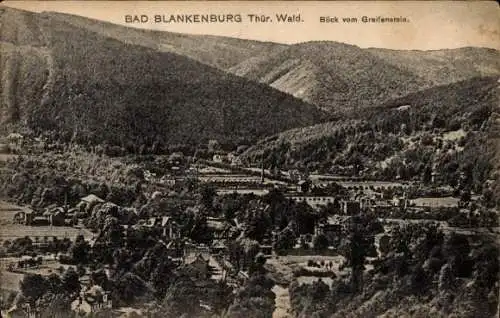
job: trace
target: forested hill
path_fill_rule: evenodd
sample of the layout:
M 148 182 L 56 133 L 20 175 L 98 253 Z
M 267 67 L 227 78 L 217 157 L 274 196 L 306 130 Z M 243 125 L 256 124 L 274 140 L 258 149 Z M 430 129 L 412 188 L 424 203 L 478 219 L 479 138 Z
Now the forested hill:
M 245 140 L 249 142 L 257 138 L 295 127 L 311 125 L 321 120 L 323 115 L 317 108 L 270 87 L 235 76 L 178 54 L 162 52 L 144 46 L 125 43 L 45 14 L 33 13 L 1 7 L 0 20 L 0 60 L 2 81 L 0 107 L 0 122 L 3 130 L 13 129 L 38 133 L 50 131 L 57 132 L 59 139 L 89 143 L 106 143 L 120 146 L 199 142 L 212 138 L 229 142 Z
M 230 73 L 266 84 L 317 106 L 324 110 L 341 115 L 352 108 L 363 109 L 418 91 L 438 85 L 443 85 L 478 77 L 500 75 L 500 52 L 493 49 L 468 47 L 464 48 L 429 51 L 405 50 L 392 50 L 375 48 L 363 49 L 356 46 L 329 41 L 317 42 L 308 42 L 290 45 L 207 35 L 195 35 L 137 29 L 68 14 L 48 12 L 40 15 L 46 18 L 67 23 L 74 27 L 116 40 L 122 43 L 142 46 L 158 51 L 178 54 Z
M 483 48 L 465 48 L 449 50 L 427 51 L 405 51 L 378 49 L 362 49 L 356 46 L 327 41 L 323 42 L 309 42 L 293 45 L 271 54 L 265 53 L 245 61 L 229 70 L 236 74 L 265 83 L 316 105 L 330 112 L 343 113 L 352 109 L 365 109 L 393 99 L 437 85 L 449 84 L 476 77 L 500 75 L 500 54 L 498 50 Z
M 85 29 L 107 37 L 112 38 L 127 44 L 138 45 L 151 48 L 163 52 L 167 52 L 174 53 L 188 57 L 203 63 L 226 71 L 240 63 L 253 57 L 260 54 L 270 54 L 273 52 L 277 52 L 287 47 L 287 45 L 278 43 L 247 40 L 220 36 L 186 34 L 133 28 L 79 16 L 54 12 L 45 12 L 41 14 L 56 20 L 64 21 L 79 28 Z
M 362 113 L 352 113 L 349 119 L 326 123 L 299 129 L 295 129 L 264 139 L 246 151 L 243 158 L 250 162 L 259 161 L 263 154 L 266 166 L 293 167 L 307 166 L 310 171 L 317 170 L 324 172 L 343 173 L 355 173 L 369 177 L 388 179 L 419 180 L 427 181 L 433 169 L 442 175 L 444 184 L 456 185 L 461 172 L 468 176 L 470 183 L 476 190 L 480 190 L 486 180 L 491 177 L 493 167 L 498 166 L 494 158 L 498 158 L 494 141 L 497 120 L 494 116 L 498 106 L 499 87 L 498 76 L 473 79 L 437 87 L 408 95 Z

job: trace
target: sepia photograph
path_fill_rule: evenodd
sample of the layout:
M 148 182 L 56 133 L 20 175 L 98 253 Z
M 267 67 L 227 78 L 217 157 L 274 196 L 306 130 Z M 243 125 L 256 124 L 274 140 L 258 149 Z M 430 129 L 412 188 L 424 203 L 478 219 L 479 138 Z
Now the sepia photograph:
M 3 1 L 0 12 L 0 317 L 19 318 L 404 318 L 500 318 L 500 226 L 500 7 L 495 1 L 291 1 Z

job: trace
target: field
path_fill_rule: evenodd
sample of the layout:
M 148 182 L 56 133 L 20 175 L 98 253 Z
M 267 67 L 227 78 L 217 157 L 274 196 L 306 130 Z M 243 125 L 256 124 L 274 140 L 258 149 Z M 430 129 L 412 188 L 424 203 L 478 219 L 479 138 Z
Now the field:
M 68 268 L 71 268 L 76 269 L 76 267 L 72 265 L 62 264 L 55 260 L 44 260 L 44 263 L 38 268 L 32 268 L 24 270 L 25 273 L 35 274 L 39 274 L 43 276 L 47 276 L 51 274 L 52 273 L 58 273 L 62 267 L 63 268 L 65 272 Z
M 87 239 L 91 239 L 94 234 L 87 230 L 64 226 L 28 226 L 12 223 L 13 217 L 17 212 L 29 210 L 28 208 L 11 204 L 4 201 L 0 201 L 0 242 L 7 240 L 11 240 L 22 237 L 27 236 L 31 237 L 33 239 L 36 237 L 42 238 L 46 236 L 49 237 L 57 236 L 58 238 L 62 238 L 66 237 L 72 239 L 72 240 L 81 234 Z
M 22 274 L 9 272 L 7 271 L 1 271 L 0 274 L 0 289 L 4 290 L 15 291 L 19 291 L 19 283 L 22 279 L 24 275 Z
M 226 195 L 236 193 L 243 195 L 244 194 L 253 194 L 258 196 L 262 196 L 267 194 L 269 191 L 265 189 L 219 189 L 218 191 L 217 189 L 217 194 L 221 196 L 222 195 Z
M 0 243 L 6 240 L 13 240 L 21 237 L 28 236 L 35 240 L 38 236 L 41 240 L 46 236 L 50 238 L 54 236 L 61 238 L 67 237 L 73 240 L 78 234 L 83 234 L 86 239 L 90 239 L 93 235 L 90 231 L 69 227 L 35 226 L 28 226 L 12 223 L 13 217 L 17 212 L 29 210 L 29 208 L 16 205 L 4 201 L 0 201 Z M 19 281 L 23 279 L 24 274 L 10 272 L 6 270 L 9 263 L 16 262 L 20 258 L 4 258 L 0 260 L 0 289 L 11 291 L 19 291 Z M 27 270 L 29 272 L 47 275 L 51 272 L 54 272 L 62 265 L 55 261 L 47 261 L 40 268 Z
M 10 154 L 6 154 L 0 153 L 0 162 L 4 161 L 4 162 L 10 159 L 14 159 L 17 155 Z
M 29 208 L 16 205 L 3 201 L 0 200 L 0 226 L 2 230 L 1 232 L 0 230 L 0 236 L 2 232 L 3 234 L 4 226 L 5 225 L 13 224 L 12 223 L 13 218 L 16 213 L 22 211 L 29 211 Z
M 275 273 L 280 277 L 289 282 L 294 279 L 294 270 L 298 269 L 302 267 L 307 268 L 311 270 L 319 270 L 321 269 L 307 267 L 307 262 L 311 260 L 317 263 L 323 262 L 327 263 L 331 261 L 333 265 L 332 272 L 337 275 L 339 274 L 339 267 L 342 262 L 344 258 L 341 256 L 332 256 L 310 255 L 303 256 L 293 255 L 288 255 L 284 256 L 274 257 L 268 259 L 266 263 L 266 267 L 271 271 Z M 321 270 L 325 270 L 322 267 Z
M 18 257 L 12 257 L 0 259 L 0 289 L 5 290 L 15 291 L 19 291 L 19 283 L 23 278 L 25 273 L 35 274 L 39 274 L 43 276 L 47 276 L 53 273 L 59 273 L 62 267 L 65 271 L 70 267 L 76 268 L 72 265 L 62 264 L 55 260 L 50 258 L 44 258 L 47 256 L 43 256 L 44 260 L 43 264 L 37 268 L 30 268 L 22 271 L 24 273 L 18 272 L 11 272 L 6 269 L 9 264 L 16 263 L 22 258 Z
M 85 239 L 90 239 L 94 236 L 90 231 L 83 229 L 79 229 L 71 227 L 60 226 L 56 227 L 48 226 L 29 226 L 14 224 L 10 224 L 8 225 L 2 225 L 0 235 L 0 241 L 8 240 L 12 240 L 18 238 L 28 236 L 33 239 L 34 238 L 39 237 L 40 239 L 46 236 L 51 238 L 51 237 L 55 236 L 59 238 L 68 238 L 74 240 L 79 234 L 84 235 Z
M 321 281 L 328 285 L 330 287 L 332 286 L 333 280 L 332 278 L 328 277 L 320 277 L 322 278 L 311 276 L 301 276 L 297 278 L 298 283 L 302 285 L 303 284 L 311 284 L 321 279 Z
M 423 198 L 419 198 L 411 200 L 411 204 L 413 204 L 416 206 L 441 207 L 454 207 L 458 206 L 460 199 L 452 197 L 443 197 L 439 198 L 427 197 L 421 197 Z

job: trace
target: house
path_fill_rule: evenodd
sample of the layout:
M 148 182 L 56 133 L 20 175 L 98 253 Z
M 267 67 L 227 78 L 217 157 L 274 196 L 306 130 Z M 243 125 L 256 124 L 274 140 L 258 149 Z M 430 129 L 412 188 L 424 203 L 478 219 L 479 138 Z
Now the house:
M 272 245 L 268 244 L 260 244 L 259 247 L 259 252 L 265 255 L 272 255 L 272 251 L 273 251 Z
M 66 214 L 63 208 L 60 207 L 58 208 L 45 211 L 42 215 L 43 217 L 47 218 L 48 222 L 53 226 L 63 226 L 65 223 L 65 214 Z
M 183 251 L 181 245 L 178 241 L 171 240 L 166 246 L 167 255 L 173 259 L 178 259 L 182 257 L 183 255 Z
M 180 229 L 177 223 L 170 217 L 162 217 L 161 222 L 161 226 L 163 229 L 163 237 L 167 237 L 171 240 L 175 240 L 174 239 L 180 238 Z
M 214 238 L 219 239 L 224 238 L 228 238 L 231 226 L 222 218 L 220 218 L 208 217 L 206 223 L 207 221 L 207 227 L 213 234 Z
M 230 160 L 231 165 L 234 166 L 242 166 L 243 164 L 242 160 L 239 157 L 235 156 Z
M 339 224 L 327 223 L 323 223 L 325 224 L 320 224 L 315 227 L 315 236 L 319 235 L 334 236 L 340 236 L 341 234 L 342 226 Z
M 223 157 L 219 154 L 214 154 L 212 160 L 213 162 L 218 163 L 222 163 L 223 161 Z
M 71 305 L 72 310 L 76 312 L 82 312 L 88 314 L 99 311 L 106 308 L 112 308 L 112 302 L 109 296 L 109 293 L 105 291 L 102 287 L 97 285 L 94 285 L 89 288 L 81 292 L 79 296 Z
M 183 165 L 185 161 L 185 157 L 183 153 L 181 152 L 174 152 L 169 156 L 168 160 L 170 164 L 170 165 L 179 167 L 179 166 Z
M 366 197 L 363 197 L 359 199 L 361 209 L 365 209 L 370 208 L 375 205 L 375 199 L 370 198 Z
M 160 225 L 160 219 L 156 217 L 152 217 L 148 219 L 147 219 L 144 225 L 146 227 L 154 227 L 158 225 Z
M 176 185 L 177 179 L 173 176 L 169 175 L 165 175 L 161 177 L 159 183 L 171 187 Z
M 106 201 L 93 194 L 90 194 L 80 199 L 81 202 L 84 202 L 89 204 L 96 203 L 103 203 Z
M 297 192 L 302 193 L 306 193 L 310 190 L 311 184 L 310 180 L 299 180 L 297 184 Z
M 231 152 L 227 154 L 226 158 L 229 163 L 233 164 L 234 160 L 238 158 L 237 157 L 233 152 Z
M 18 133 L 11 133 L 6 137 L 8 143 L 8 147 L 12 153 L 18 153 L 22 149 L 24 138 L 25 137 Z
M 200 253 L 191 258 L 185 259 L 185 265 L 180 269 L 186 274 L 193 278 L 200 279 L 206 279 L 210 277 L 210 270 L 209 259 L 205 257 Z
M 393 199 L 392 202 L 394 206 L 399 207 L 402 209 L 406 209 L 410 204 L 410 201 L 405 197 L 397 197 Z
M 203 244 L 196 244 L 188 242 L 184 244 L 183 249 L 183 263 L 186 264 L 190 262 L 192 260 L 199 254 L 205 258 L 207 260 L 210 256 L 210 248 L 207 246 Z
M 176 191 L 182 191 L 185 187 L 189 185 L 188 178 L 185 177 L 187 176 L 173 175 L 165 175 L 160 179 L 159 183 L 164 186 L 166 186 L 170 189 Z M 193 179 L 190 176 L 191 180 Z
M 104 200 L 93 194 L 90 194 L 80 199 L 80 201 L 77 205 L 76 207 L 78 208 L 80 212 L 85 212 L 90 213 L 96 205 L 105 203 L 105 200 Z
M 325 235 L 327 238 L 330 246 L 337 245 L 342 235 L 341 216 L 335 217 L 329 217 L 325 223 L 316 224 L 314 234 L 316 236 L 321 235 Z
M 144 173 L 144 179 L 149 182 L 156 182 L 157 178 L 156 174 L 149 171 L 150 170 L 145 170 Z
M 32 211 L 22 211 L 15 213 L 15 214 L 13 218 L 13 223 L 18 224 L 31 225 L 34 217 L 34 215 Z
M 227 252 L 228 248 L 225 243 L 221 240 L 214 240 L 211 246 L 210 247 L 210 253 L 215 254 L 224 254 Z

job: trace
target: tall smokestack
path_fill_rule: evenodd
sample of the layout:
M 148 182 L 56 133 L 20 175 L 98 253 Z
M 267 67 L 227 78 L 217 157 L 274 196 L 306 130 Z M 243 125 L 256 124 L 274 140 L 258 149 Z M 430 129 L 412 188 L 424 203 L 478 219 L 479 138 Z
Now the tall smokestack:
M 264 183 L 264 165 L 263 156 L 262 154 L 261 165 L 261 183 Z

